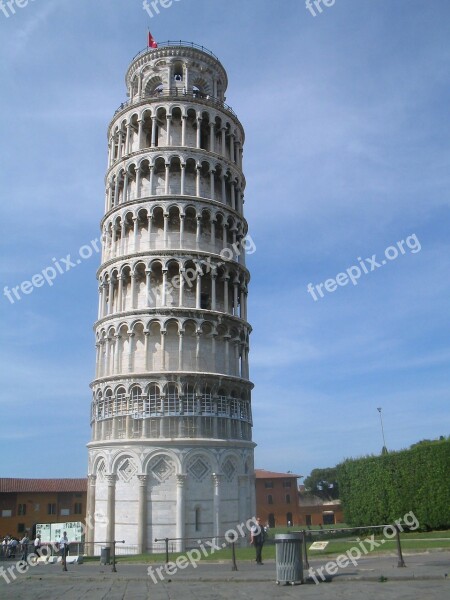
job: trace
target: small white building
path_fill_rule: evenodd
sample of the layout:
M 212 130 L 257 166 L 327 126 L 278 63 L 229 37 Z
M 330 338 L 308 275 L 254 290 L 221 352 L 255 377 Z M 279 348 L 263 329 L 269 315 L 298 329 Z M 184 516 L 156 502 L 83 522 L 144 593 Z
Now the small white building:
M 151 549 L 154 538 L 208 538 L 221 536 L 255 514 L 255 491 L 252 431 L 251 396 L 248 362 L 250 326 L 247 321 L 247 292 L 250 276 L 245 264 L 245 250 L 248 246 L 247 223 L 243 215 L 245 178 L 242 170 L 243 128 L 234 112 L 225 102 L 228 77 L 219 60 L 205 48 L 182 42 L 169 42 L 155 49 L 148 48 L 135 56 L 125 76 L 129 100 L 118 108 L 108 128 L 108 166 L 106 174 L 105 214 L 102 220 L 102 261 L 99 270 L 99 315 L 95 326 L 97 354 L 91 417 L 92 438 L 89 444 L 88 522 L 95 518 L 95 528 L 87 531 L 88 544 L 122 539 L 142 552 Z M 183 540 L 176 547 L 183 550 Z

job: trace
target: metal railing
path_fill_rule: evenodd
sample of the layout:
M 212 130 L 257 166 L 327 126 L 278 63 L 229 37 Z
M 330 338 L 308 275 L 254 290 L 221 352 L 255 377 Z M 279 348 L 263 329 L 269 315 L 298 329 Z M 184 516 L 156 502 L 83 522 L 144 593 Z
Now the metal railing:
M 203 93 L 199 91 L 175 88 L 162 88 L 150 94 L 143 93 L 141 96 L 136 99 L 131 99 L 121 104 L 115 112 L 115 115 L 126 108 L 143 100 L 151 100 L 164 98 L 171 99 L 181 98 L 184 99 L 201 100 L 208 104 L 222 108 L 231 113 L 236 119 L 238 118 L 231 106 L 230 106 L 220 99 L 208 94 Z
M 227 538 L 223 536 L 214 536 L 216 537 L 206 538 L 214 543 L 214 553 L 219 546 L 220 551 L 221 549 L 231 548 L 232 552 L 232 571 L 238 571 L 236 560 L 236 549 L 235 547 L 236 543 L 240 538 L 234 533 Z M 205 540 L 199 539 L 198 537 L 194 538 L 185 537 L 187 538 L 155 538 L 155 543 L 159 543 L 164 542 L 165 546 L 165 562 L 167 565 L 170 561 L 169 552 L 169 542 L 172 542 L 172 553 L 180 554 L 180 550 L 174 550 L 174 546 L 173 542 L 196 542 L 191 547 L 187 547 L 183 552 L 187 552 L 190 550 L 201 546 Z M 221 540 L 225 540 L 222 543 Z
M 361 534 L 364 532 L 382 530 L 386 527 L 390 527 L 394 528 L 396 533 L 395 537 L 397 557 L 398 561 L 396 566 L 399 568 L 407 567 L 406 566 L 403 556 L 400 537 L 400 528 L 395 524 L 389 524 L 385 525 L 368 526 L 356 527 L 346 527 L 334 529 L 311 529 L 296 531 L 293 530 L 292 533 L 300 533 L 303 537 L 303 565 L 306 570 L 310 568 L 307 550 L 307 543 L 314 541 L 314 534 L 316 534 L 315 541 L 323 540 L 324 541 L 333 541 L 333 537 L 335 537 L 335 541 L 342 541 L 341 532 L 350 532 L 357 531 Z M 359 539 L 355 541 L 355 544 L 359 543 Z
M 39 549 L 36 549 L 32 541 L 27 546 L 26 555 L 34 553 L 40 556 L 50 556 L 59 555 L 59 551 L 57 548 L 57 542 L 47 543 L 42 543 Z M 18 543 L 15 547 L 8 547 L 4 550 L 3 546 L 0 551 L 0 560 L 16 560 L 22 556 L 25 550 L 22 544 Z M 76 556 L 83 555 L 85 550 L 85 544 L 82 542 L 70 542 L 68 545 L 67 554 L 69 555 Z
M 139 57 L 147 53 L 161 48 L 168 47 L 187 47 L 197 49 L 207 54 L 216 60 L 220 62 L 219 58 L 211 51 L 205 47 L 192 42 L 184 41 L 183 40 L 177 41 L 171 41 L 169 40 L 165 42 L 158 42 L 158 48 L 151 48 L 147 47 L 139 52 L 134 56 L 133 61 Z

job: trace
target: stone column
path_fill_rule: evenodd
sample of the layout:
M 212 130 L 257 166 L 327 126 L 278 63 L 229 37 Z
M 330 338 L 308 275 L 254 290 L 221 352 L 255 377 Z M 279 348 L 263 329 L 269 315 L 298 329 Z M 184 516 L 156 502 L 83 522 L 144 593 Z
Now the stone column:
M 119 276 L 118 292 L 117 305 L 117 311 L 120 312 L 123 310 L 123 286 L 124 278 L 122 274 L 121 276 Z
M 95 529 L 95 504 L 96 500 L 95 496 L 96 490 L 96 475 L 88 475 L 88 482 L 86 514 L 86 525 L 87 527 L 85 537 L 85 551 L 88 556 L 94 556 Z
M 216 283 L 217 275 L 214 271 L 212 274 L 211 272 L 211 310 L 215 311 L 216 309 Z
M 166 163 L 165 168 L 165 195 L 167 195 L 169 194 L 169 190 L 170 170 L 170 164 L 168 163 Z
M 202 218 L 201 216 L 197 216 L 196 221 L 196 249 L 198 250 L 200 249 L 201 229 L 201 222 Z
M 200 309 L 201 307 L 201 276 L 198 272 L 196 280 L 196 309 Z
M 176 476 L 177 480 L 177 504 L 176 527 L 176 537 L 179 538 L 185 538 L 185 487 L 186 475 L 179 474 Z M 183 552 L 184 550 L 185 544 L 183 539 L 177 540 L 177 552 Z
M 211 348 L 211 356 L 209 357 L 210 363 L 208 370 L 212 370 L 213 372 L 217 372 L 217 362 L 216 345 L 217 331 L 213 331 L 211 335 L 211 341 L 212 339 Z
M 115 486 L 117 478 L 116 474 L 112 474 L 105 477 L 108 486 L 107 495 L 107 512 L 106 541 L 108 546 L 112 547 L 113 543 L 111 542 L 115 541 Z
M 102 313 L 103 305 L 103 285 L 99 285 L 98 288 L 99 297 L 98 310 L 98 318 L 101 319 L 103 315 Z
M 210 151 L 213 152 L 215 151 L 215 124 L 214 122 L 210 122 Z
M 148 215 L 147 220 L 148 218 L 148 249 L 151 249 L 151 244 L 152 238 L 151 240 L 152 228 L 152 221 L 153 217 L 152 215 Z
M 184 332 L 180 330 L 179 335 L 179 358 L 178 362 L 179 366 L 179 371 L 183 371 L 183 340 Z
M 119 131 L 118 142 L 118 154 L 117 158 L 120 159 L 122 158 L 122 153 L 123 135 L 123 131 L 121 130 Z
M 164 212 L 163 217 L 164 221 L 163 226 L 163 238 L 164 248 L 168 250 L 168 238 L 169 218 L 169 213 Z
M 164 371 L 166 368 L 165 350 L 165 346 L 166 336 L 167 331 L 163 330 L 161 330 L 161 360 L 162 370 Z
M 114 368 L 115 374 L 119 374 L 120 372 L 120 357 L 121 353 L 120 344 L 121 337 L 120 335 L 116 335 L 116 341 L 115 348 L 116 346 L 115 359 L 115 364 Z
M 238 475 L 238 514 L 239 522 L 243 523 L 249 518 L 255 515 L 250 515 L 247 508 L 248 502 L 247 498 L 248 492 L 248 475 Z M 238 540 L 244 545 L 246 540 L 243 537 Z
M 117 173 L 115 177 L 114 194 L 114 200 L 113 204 L 114 206 L 118 206 L 119 202 L 119 174 Z
M 182 135 L 181 144 L 183 147 L 186 146 L 186 130 L 187 116 L 183 115 L 182 118 Z
M 167 304 L 167 276 L 168 270 L 167 268 L 163 268 L 162 273 L 163 277 L 162 284 L 161 305 L 164 308 Z
M 256 516 L 256 499 L 255 480 L 255 476 L 254 474 L 250 476 L 249 475 L 248 486 L 249 484 L 250 504 L 250 508 L 251 516 L 254 517 Z
M 232 132 L 230 142 L 230 158 L 231 162 L 235 162 L 235 155 L 234 151 L 235 147 L 235 136 Z
M 140 187 L 141 189 L 141 170 L 140 166 L 137 166 L 136 169 L 135 174 L 136 172 L 135 179 L 135 199 L 140 198 L 141 192 Z
M 151 196 L 153 195 L 154 181 L 154 165 L 149 165 L 149 194 L 147 195 Z
M 240 359 L 239 348 L 240 344 L 238 340 L 237 339 L 234 343 L 235 351 L 235 375 L 238 377 L 242 376 L 241 375 L 240 370 Z
M 133 242 L 134 252 L 138 252 L 139 250 L 139 243 L 138 245 L 139 237 L 139 221 L 137 217 L 133 217 L 133 236 L 134 238 Z
M 201 117 L 197 117 L 197 123 L 196 148 L 199 149 L 200 149 L 201 145 L 201 124 L 202 120 Z
M 103 283 L 101 287 L 102 287 L 102 312 L 101 316 L 103 317 L 107 316 L 107 297 L 106 292 L 107 284 L 105 283 Z
M 221 128 L 222 138 L 222 154 L 225 158 L 226 152 L 226 128 L 224 127 Z
M 196 372 L 200 372 L 200 347 L 202 334 L 200 330 L 197 330 L 195 336 L 196 334 L 196 345 L 195 364 L 195 368 Z
M 226 274 L 224 278 L 224 312 L 227 313 L 229 312 L 229 299 L 228 286 L 229 276 Z
M 156 145 L 156 136 L 157 120 L 156 116 L 153 116 L 151 117 L 152 121 L 152 125 L 151 142 L 151 146 L 153 149 Z
M 95 376 L 97 379 L 100 375 L 100 358 L 101 356 L 100 343 L 98 343 L 94 346 L 96 346 L 96 363 Z
M 201 167 L 202 166 L 198 165 L 196 167 L 197 172 L 196 175 L 196 196 L 199 197 L 200 197 L 201 193 Z
M 146 276 L 146 305 L 147 307 L 151 306 L 151 297 L 152 293 L 151 286 L 151 269 L 147 269 L 145 270 Z
M 180 268 L 180 279 L 179 300 L 179 308 L 183 307 L 184 299 L 184 292 L 185 278 L 184 276 L 185 270 L 184 268 Z
M 132 373 L 133 372 L 134 364 L 134 341 L 135 333 L 130 331 L 129 336 L 129 344 L 128 365 L 128 373 Z
M 243 285 L 241 288 L 240 286 L 240 308 L 239 315 L 241 319 L 245 319 L 245 289 Z
M 167 139 L 166 144 L 168 147 L 171 146 L 171 140 L 170 142 L 171 134 L 171 129 L 172 115 L 166 115 L 167 127 Z
M 105 340 L 105 368 L 104 375 L 110 375 L 110 339 L 108 336 Z
M 238 300 L 239 300 L 238 296 L 238 292 L 239 280 L 235 279 L 233 283 L 233 315 L 235 316 L 239 316 Z
M 142 149 L 143 127 L 144 123 L 143 119 L 139 119 L 138 122 L 138 150 Z
M 180 214 L 180 241 L 179 239 L 180 244 L 180 248 L 183 249 L 184 241 L 184 230 L 185 220 L 185 216 L 184 214 Z
M 225 175 L 223 172 L 220 177 L 221 181 L 221 187 L 222 199 L 222 203 L 224 204 L 228 203 L 225 201 L 227 200 L 226 195 L 226 184 Z
M 120 250 L 120 254 L 122 254 L 122 256 L 125 252 L 125 246 L 126 228 L 126 224 L 124 220 L 122 220 L 121 225 L 121 231 Z
M 126 126 L 126 134 L 125 151 L 125 155 L 129 154 L 130 152 L 130 144 L 131 132 L 130 134 L 131 129 L 131 125 L 129 122 Z
M 225 346 L 225 373 L 229 375 L 229 351 L 230 335 L 226 335 L 224 336 Z
M 182 163 L 181 164 L 181 176 L 180 193 L 181 195 L 185 195 L 185 188 L 186 168 L 186 164 Z
M 213 218 L 210 223 L 211 231 L 210 241 L 211 247 L 211 251 L 215 252 L 216 249 L 215 244 L 215 228 L 216 222 Z
M 135 273 L 131 273 L 130 275 L 131 279 L 131 309 L 133 310 L 137 308 L 136 303 L 137 305 L 136 299 L 137 301 L 137 295 L 136 293 L 137 289 L 136 283 L 137 277 Z
M 210 198 L 213 200 L 215 200 L 215 172 L 216 171 L 212 170 L 210 172 Z
M 144 361 L 145 367 L 146 370 L 150 369 L 149 362 L 149 349 L 150 331 L 144 331 L 145 339 L 145 348 L 144 353 L 145 351 L 145 357 Z M 144 423 L 143 430 L 145 429 L 145 425 L 148 419 L 144 419 Z
M 148 475 L 138 475 L 139 485 L 138 515 L 138 553 L 141 554 L 145 553 L 147 549 L 147 487 Z
M 213 505 L 213 534 L 217 545 L 219 542 L 220 531 L 221 523 L 220 519 L 221 511 L 221 492 L 220 487 L 222 475 L 216 473 L 212 474 L 214 488 Z

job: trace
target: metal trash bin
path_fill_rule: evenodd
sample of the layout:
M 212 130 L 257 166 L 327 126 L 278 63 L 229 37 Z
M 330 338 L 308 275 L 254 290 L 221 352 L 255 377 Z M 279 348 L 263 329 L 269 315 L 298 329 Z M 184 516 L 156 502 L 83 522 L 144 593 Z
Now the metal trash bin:
M 294 533 L 290 534 L 279 534 L 275 535 L 276 556 L 276 584 L 282 583 L 294 585 L 296 583 L 303 583 L 302 542 L 303 544 L 303 537 L 301 533 Z
M 111 564 L 110 563 L 110 547 L 102 547 L 101 550 L 100 564 L 107 565 Z

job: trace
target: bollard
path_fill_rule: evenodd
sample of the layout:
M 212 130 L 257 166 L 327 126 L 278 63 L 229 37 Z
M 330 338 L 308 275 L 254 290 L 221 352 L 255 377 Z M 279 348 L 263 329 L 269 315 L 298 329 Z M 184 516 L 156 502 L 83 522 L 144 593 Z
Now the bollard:
M 112 557 L 113 561 L 112 568 L 112 572 L 117 572 L 116 565 L 116 555 L 115 551 L 116 543 L 125 543 L 125 540 L 121 540 L 123 541 L 113 541 L 113 555 Z
M 232 545 L 232 571 L 238 571 L 238 568 L 236 562 L 235 542 L 235 537 L 233 534 L 232 540 L 233 538 Z
M 303 556 L 304 570 L 309 569 L 310 565 L 309 564 L 307 552 L 306 530 L 302 530 L 303 540 Z
M 170 563 L 169 562 L 169 538 L 165 538 L 166 554 L 166 564 Z
M 400 538 L 400 531 L 398 525 L 395 525 L 396 533 L 397 550 L 398 558 L 398 562 L 397 567 L 399 568 L 406 567 L 406 565 L 403 558 L 402 553 Z

